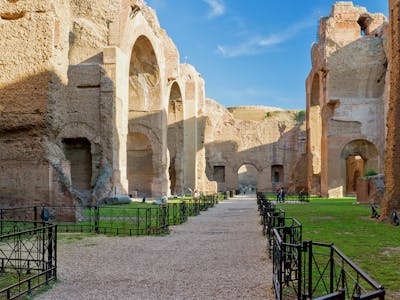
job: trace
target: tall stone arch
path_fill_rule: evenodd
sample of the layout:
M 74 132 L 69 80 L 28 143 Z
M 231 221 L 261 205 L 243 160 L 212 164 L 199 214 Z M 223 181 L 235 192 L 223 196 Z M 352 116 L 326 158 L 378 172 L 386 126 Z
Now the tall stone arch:
M 169 170 L 170 188 L 171 194 L 182 194 L 184 191 L 184 118 L 184 104 L 182 91 L 178 82 L 174 81 L 171 85 L 169 94 L 168 117 L 168 128 L 167 139 L 169 155 Z
M 112 25 L 109 38 L 112 45 L 103 50 L 103 61 L 106 75 L 110 80 L 106 86 L 113 89 L 114 115 L 116 127 L 113 134 L 113 168 L 116 185 L 120 186 L 119 192 L 127 193 L 129 188 L 127 176 L 128 134 L 133 132 L 130 128 L 141 127 L 150 128 L 159 142 L 156 146 L 157 151 L 153 151 L 153 167 L 158 175 L 156 183 L 152 185 L 152 197 L 160 197 L 168 194 L 167 123 L 166 102 L 168 104 L 166 90 L 165 61 L 161 31 L 157 19 L 150 8 L 140 5 L 137 10 L 134 5 L 125 5 L 122 10 L 119 21 Z

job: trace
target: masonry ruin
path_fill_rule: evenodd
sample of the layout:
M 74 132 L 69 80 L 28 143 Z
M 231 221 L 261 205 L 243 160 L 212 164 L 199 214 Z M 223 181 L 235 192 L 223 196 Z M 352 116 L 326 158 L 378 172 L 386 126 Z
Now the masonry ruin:
M 0 61 L 0 194 L 3 204 L 16 205 L 31 203 L 45 203 L 49 205 L 72 205 L 93 204 L 107 196 L 134 194 L 138 196 L 157 197 L 173 194 L 181 194 L 188 190 L 212 192 L 216 187 L 205 178 L 205 152 L 201 150 L 203 141 L 204 81 L 193 67 L 179 62 L 179 53 L 171 40 L 160 26 L 154 12 L 141 1 L 96 1 L 96 6 L 90 1 L 0 1 L 1 50 Z
M 293 194 L 305 188 L 313 195 L 340 197 L 356 194 L 358 178 L 370 170 L 385 174 L 387 190 L 383 203 L 385 216 L 399 208 L 396 169 L 398 156 L 396 151 L 398 82 L 398 1 L 390 1 L 390 25 L 383 14 L 370 13 L 363 7 L 354 6 L 351 2 L 339 2 L 333 5 L 331 14 L 320 21 L 318 40 L 312 47 L 312 69 L 306 81 L 306 123 L 298 118 L 299 112 L 266 107 L 235 107 L 227 109 L 206 97 L 204 80 L 193 66 L 181 63 L 177 48 L 160 25 L 154 11 L 141 0 L 96 1 L 96 6 L 90 1 L 33 0 L 19 1 L 0 1 L 0 197 L 3 205 L 14 205 L 44 203 L 51 205 L 73 205 L 94 204 L 105 197 L 131 194 L 140 197 L 160 197 L 198 191 L 207 193 L 230 190 L 271 191 L 283 185 Z
M 382 203 L 382 219 L 386 219 L 396 212 L 400 215 L 400 177 L 398 173 L 400 162 L 400 154 L 399 150 L 400 140 L 400 121 L 399 117 L 400 101 L 400 54 L 400 0 L 389 0 L 389 48 L 389 65 L 390 65 L 388 102 L 387 125 L 387 134 L 385 158 L 385 194 Z
M 286 111 L 276 108 L 258 106 L 225 108 L 213 100 L 207 99 L 206 112 L 208 118 L 205 133 L 205 145 L 207 161 L 206 171 L 208 179 L 217 182 L 219 191 L 232 190 L 273 192 L 276 188 L 285 187 L 292 193 L 296 193 L 306 187 L 306 166 L 302 165 L 305 160 L 306 140 L 305 121 L 296 117 L 300 111 Z
M 308 189 L 312 194 L 327 197 L 342 197 L 348 195 L 355 195 L 357 188 L 357 178 L 364 175 L 366 171 L 373 170 L 380 174 L 384 172 L 385 131 L 387 110 L 386 100 L 389 88 L 387 29 L 387 21 L 385 15 L 369 13 L 364 7 L 354 6 L 352 2 L 338 2 L 333 5 L 329 17 L 321 18 L 318 34 L 318 42 L 312 46 L 312 69 L 306 81 L 307 100 L 308 172 L 307 181 Z

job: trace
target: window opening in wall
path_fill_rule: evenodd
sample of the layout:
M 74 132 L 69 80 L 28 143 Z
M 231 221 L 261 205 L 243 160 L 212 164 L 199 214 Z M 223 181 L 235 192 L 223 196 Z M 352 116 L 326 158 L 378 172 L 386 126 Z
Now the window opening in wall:
M 225 166 L 214 166 L 214 180 L 220 183 L 224 183 L 225 181 Z
M 359 24 L 360 28 L 360 32 L 361 36 L 365 36 L 369 34 L 369 18 L 366 16 L 362 16 L 358 19 L 357 23 Z
M 73 188 L 81 190 L 87 190 L 91 189 L 92 165 L 91 145 L 89 141 L 85 138 L 66 138 L 62 140 L 64 151 L 66 158 L 70 163 L 70 169 L 72 185 Z
M 279 182 L 279 178 L 280 180 L 279 176 L 279 172 L 275 171 L 274 174 L 274 182 Z
M 273 183 L 282 183 L 283 181 L 283 172 L 284 170 L 282 165 L 272 165 L 271 168 L 271 179 Z

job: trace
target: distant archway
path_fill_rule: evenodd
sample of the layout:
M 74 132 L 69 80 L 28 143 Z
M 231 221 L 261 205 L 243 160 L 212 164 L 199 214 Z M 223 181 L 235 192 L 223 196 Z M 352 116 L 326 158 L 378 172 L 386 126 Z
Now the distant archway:
M 238 170 L 238 180 L 239 190 L 244 193 L 251 193 L 256 192 L 258 183 L 258 171 L 255 166 L 254 166 L 250 164 L 243 164 Z
M 167 132 L 168 147 L 170 159 L 169 171 L 170 183 L 170 188 L 171 194 L 181 194 L 183 191 L 183 158 L 184 138 L 183 115 L 183 104 L 181 91 L 179 86 L 175 81 L 171 87 L 168 110 L 168 134 Z
M 153 152 L 151 144 L 149 140 L 145 135 L 137 133 L 129 133 L 127 140 L 127 175 L 129 186 L 129 193 L 136 191 L 138 196 L 141 197 L 145 196 L 148 197 L 152 195 L 152 184 L 155 173 L 153 165 Z
M 378 150 L 374 144 L 366 140 L 358 139 L 346 144 L 341 153 L 341 157 L 345 162 L 345 167 L 346 189 L 346 193 L 351 194 L 356 192 L 356 188 L 357 178 L 358 178 L 364 175 L 365 171 L 372 170 L 377 171 L 379 170 L 378 159 Z

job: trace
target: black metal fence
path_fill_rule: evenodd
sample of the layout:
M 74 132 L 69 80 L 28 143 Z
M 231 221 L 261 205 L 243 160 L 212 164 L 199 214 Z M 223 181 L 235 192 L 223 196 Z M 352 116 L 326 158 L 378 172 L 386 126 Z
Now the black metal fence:
M 260 199 L 269 199 L 270 201 L 281 202 L 309 202 L 309 196 L 308 192 L 304 191 L 300 191 L 295 193 L 286 193 L 284 198 L 283 199 L 279 197 L 276 191 L 267 191 L 263 192 L 257 192 L 257 198 Z
M 219 195 L 209 195 L 196 198 L 158 205 L 146 203 L 139 203 L 135 206 L 127 205 L 108 205 L 81 207 L 53 206 L 29 207 L 25 207 L 5 209 L 0 209 L 0 215 L 4 216 L 0 221 L 0 233 L 12 232 L 23 226 L 24 222 L 38 222 L 43 221 L 43 217 L 46 216 L 45 221 L 58 225 L 58 232 L 90 232 L 114 235 L 158 235 L 168 233 L 170 225 L 176 225 L 181 224 L 187 221 L 188 217 L 197 215 L 218 203 L 219 199 Z M 17 224 L 16 222 L 8 223 L 9 220 L 15 221 L 16 220 L 21 221 Z
M 304 240 L 302 249 L 303 253 L 303 271 L 304 275 L 303 288 L 304 295 L 310 298 L 325 297 L 325 299 L 347 299 L 384 299 L 385 293 L 385 289 L 371 278 L 332 244 L 326 244 Z
M 273 269 L 273 285 L 276 299 L 318 299 L 322 300 L 337 299 L 378 299 L 383 300 L 385 296 L 385 289 L 371 278 L 332 244 L 326 244 L 302 240 L 302 226 L 296 219 L 285 217 L 284 211 L 277 209 L 266 197 L 258 197 L 258 202 L 264 234 L 268 240 L 268 248 L 272 249 Z
M 16 222 L 17 226 L 8 226 L 16 231 L 0 235 L 0 276 L 1 280 L 0 291 L 0 299 L 15 299 L 25 295 L 30 295 L 33 290 L 44 285 L 49 283 L 51 280 L 55 280 L 57 275 L 57 226 L 41 222 L 30 222 L 30 229 L 26 229 L 29 222 Z M 8 220 L 6 224 L 10 225 L 12 221 Z M 20 227 L 22 223 L 25 228 Z
M 168 221 L 168 225 L 178 225 L 186 222 L 190 216 L 195 216 L 199 215 L 201 211 L 205 211 L 219 203 L 219 194 L 212 195 L 202 196 L 198 198 L 194 198 L 189 200 L 185 200 L 175 203 L 168 203 L 167 208 Z

